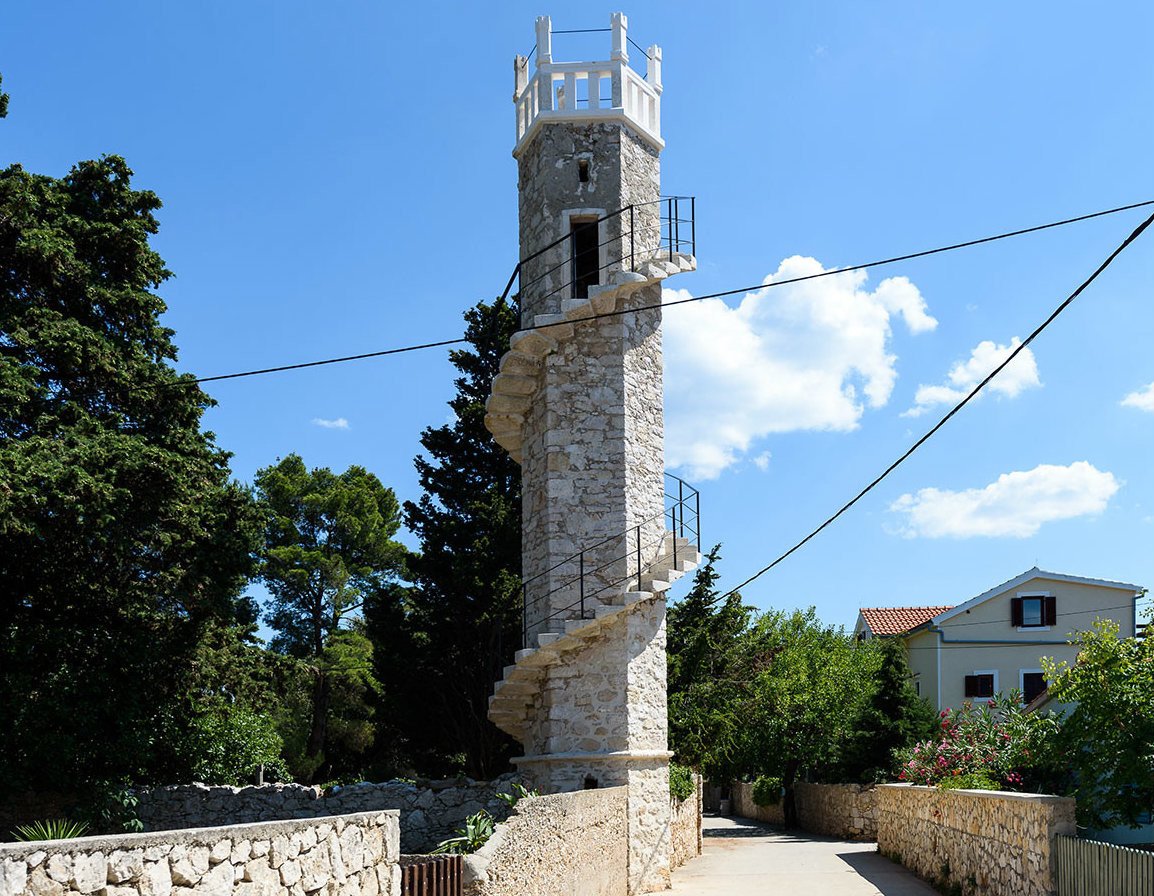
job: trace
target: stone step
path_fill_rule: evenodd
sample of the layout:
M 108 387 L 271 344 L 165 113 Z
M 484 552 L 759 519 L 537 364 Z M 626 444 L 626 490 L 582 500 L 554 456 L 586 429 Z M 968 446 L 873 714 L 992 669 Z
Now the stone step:
M 488 717 L 498 727 L 517 739 L 522 734 L 528 710 L 540 686 L 540 676 L 545 668 L 565 653 L 580 648 L 614 616 L 627 611 L 632 606 L 655 597 L 652 591 L 631 591 L 621 594 L 621 605 L 596 607 L 594 618 L 566 620 L 565 624 L 566 632 L 541 632 L 537 637 L 542 646 L 538 649 L 526 649 L 516 652 L 516 665 L 504 667 L 502 680 L 496 684 L 488 702 Z
M 677 252 L 671 260 L 665 252 L 639 261 L 636 271 L 612 270 L 607 284 L 589 286 L 589 299 L 560 299 L 560 312 L 535 315 L 533 324 L 541 329 L 517 331 L 510 340 L 511 351 L 503 357 L 486 406 L 485 424 L 496 440 L 520 464 L 523 444 L 524 417 L 540 384 L 537 375 L 544 357 L 557 349 L 559 342 L 573 337 L 573 321 L 613 313 L 619 299 L 648 284 L 660 281 L 682 271 L 696 269 L 696 260 Z

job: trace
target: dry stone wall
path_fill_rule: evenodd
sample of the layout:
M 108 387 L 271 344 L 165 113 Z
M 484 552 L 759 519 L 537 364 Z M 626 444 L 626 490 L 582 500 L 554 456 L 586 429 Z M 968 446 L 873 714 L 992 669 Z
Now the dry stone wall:
M 781 802 L 774 805 L 760 806 L 755 803 L 752 796 L 753 783 L 735 782 L 731 788 L 731 811 L 733 815 L 761 821 L 769 824 L 780 825 L 784 824 L 784 816 L 783 807 Z
M 400 896 L 398 812 L 392 811 L 337 817 L 240 825 L 228 827 L 0 845 L 0 896 L 267 896 Z
M 670 868 L 675 869 L 701 854 L 702 848 L 702 778 L 694 775 L 695 786 L 693 793 L 683 801 L 671 800 L 670 817 Z
M 139 815 L 147 831 L 225 826 L 264 821 L 313 818 L 370 811 L 399 810 L 402 850 L 407 853 L 426 852 L 461 827 L 466 817 L 484 809 L 501 821 L 508 813 L 508 807 L 496 794 L 510 792 L 517 777 L 510 774 L 486 783 L 466 778 L 411 782 L 398 780 L 381 783 L 364 782 L 325 792 L 318 787 L 290 784 L 275 784 L 242 788 L 196 784 L 139 789 Z
M 513 814 L 499 826 L 484 847 L 465 858 L 465 895 L 475 896 L 625 896 L 629 891 L 627 804 L 626 786 L 531 797 L 518 802 Z
M 854 784 L 824 784 L 796 783 L 795 788 L 795 799 L 799 825 L 807 831 L 818 834 L 857 841 L 873 841 L 877 839 L 877 819 L 874 787 Z
M 1055 834 L 1075 834 L 1073 799 L 1043 795 L 963 790 L 942 790 L 916 785 L 878 785 L 877 795 L 879 851 L 905 865 L 923 878 L 989 896 L 1051 896 L 1055 890 L 1051 852 Z

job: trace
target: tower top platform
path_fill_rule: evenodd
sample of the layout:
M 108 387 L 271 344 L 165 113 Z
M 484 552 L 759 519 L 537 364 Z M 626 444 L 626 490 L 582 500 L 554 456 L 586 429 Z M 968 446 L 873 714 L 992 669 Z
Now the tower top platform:
M 517 140 L 513 152 L 515 158 L 545 122 L 592 123 L 606 121 L 624 122 L 660 151 L 664 146 L 660 133 L 661 66 L 662 56 L 660 47 L 653 45 L 641 52 L 646 56 L 646 76 L 642 76 L 629 65 L 627 19 L 623 13 L 612 13 L 610 22 L 611 50 L 608 60 L 588 62 L 557 62 L 553 61 L 551 18 L 543 16 L 536 19 L 535 71 L 529 76 L 529 57 L 517 56 L 514 61 L 515 81 L 514 97 Z

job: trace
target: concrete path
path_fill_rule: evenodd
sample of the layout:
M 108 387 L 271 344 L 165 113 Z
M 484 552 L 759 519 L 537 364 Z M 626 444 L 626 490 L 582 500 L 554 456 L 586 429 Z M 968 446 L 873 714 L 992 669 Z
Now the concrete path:
M 934 889 L 907 870 L 877 854 L 875 843 L 859 843 L 776 829 L 748 819 L 707 816 L 704 820 L 704 854 L 674 871 L 670 892 L 679 896 L 755 896 L 878 896 L 939 896 Z

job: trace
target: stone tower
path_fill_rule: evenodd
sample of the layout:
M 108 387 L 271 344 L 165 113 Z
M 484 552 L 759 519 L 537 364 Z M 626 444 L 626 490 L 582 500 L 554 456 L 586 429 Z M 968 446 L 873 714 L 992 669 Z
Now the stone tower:
M 664 589 L 697 562 L 695 508 L 681 484 L 670 507 L 664 472 L 660 283 L 669 275 L 694 268 L 691 201 L 660 199 L 661 50 L 654 45 L 644 52 L 646 76 L 631 68 L 625 15 L 611 17 L 611 51 L 606 62 L 554 63 L 550 18 L 538 18 L 535 71 L 524 56 L 514 60 L 520 238 L 519 290 L 522 328 L 513 338 L 487 404 L 486 426 L 522 465 L 525 642 L 490 701 L 490 719 L 524 744 L 524 755 L 515 760 L 524 776 L 546 792 L 624 785 L 628 787 L 631 892 L 646 892 L 668 886 L 669 816 Z

